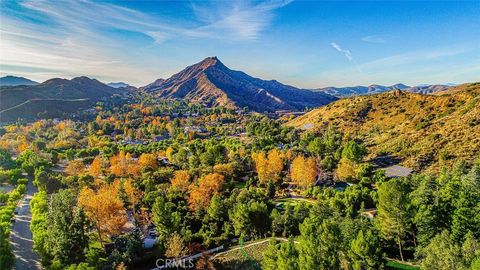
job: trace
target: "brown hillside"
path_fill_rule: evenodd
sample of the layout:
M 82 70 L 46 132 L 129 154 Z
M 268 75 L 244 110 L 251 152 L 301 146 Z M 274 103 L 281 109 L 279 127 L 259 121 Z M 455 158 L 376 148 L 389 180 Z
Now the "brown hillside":
M 304 129 L 321 130 L 332 124 L 344 132 L 363 138 L 368 145 L 372 155 L 390 154 L 402 158 L 404 165 L 417 169 L 438 169 L 441 163 L 451 164 L 459 159 L 471 161 L 480 154 L 480 83 L 461 85 L 435 95 L 424 95 L 405 92 L 398 90 L 376 95 L 362 96 L 339 100 L 321 108 L 316 109 L 287 123 L 289 125 Z
M 163 98 L 170 98 L 185 99 L 191 102 L 203 104 L 210 106 L 223 106 L 229 108 L 240 108 L 247 107 L 252 110 L 258 112 L 262 112 L 266 111 L 273 112 L 278 110 L 299 111 L 309 107 L 315 107 L 327 104 L 337 98 L 324 93 L 311 91 L 306 89 L 299 89 L 292 86 L 282 84 L 277 81 L 272 80 L 268 81 L 252 77 L 243 72 L 232 70 L 227 67 L 216 57 L 209 57 L 198 63 L 190 66 L 169 78 L 165 80 L 160 79 L 140 89 L 152 93 Z

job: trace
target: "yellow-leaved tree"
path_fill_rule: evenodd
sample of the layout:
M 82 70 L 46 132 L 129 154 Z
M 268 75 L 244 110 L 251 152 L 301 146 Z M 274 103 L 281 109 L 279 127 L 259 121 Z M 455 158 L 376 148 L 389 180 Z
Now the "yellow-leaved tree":
M 155 154 L 147 153 L 143 153 L 139 158 L 139 164 L 142 170 L 143 169 L 150 169 L 155 170 L 158 168 L 158 164 L 156 155 Z
M 82 160 L 71 160 L 68 164 L 65 170 L 65 172 L 69 175 L 73 176 L 77 176 L 81 174 L 85 171 L 85 165 L 84 165 Z
M 291 178 L 294 183 L 299 186 L 304 188 L 309 186 L 315 183 L 318 173 L 317 165 L 315 159 L 312 157 L 304 157 L 303 155 L 299 155 L 293 160 L 291 170 Z
M 270 181 L 279 182 L 281 179 L 281 172 L 283 171 L 284 163 L 284 154 L 280 151 L 276 149 L 272 149 L 266 154 L 263 152 L 257 153 L 253 153 L 252 156 L 258 176 L 259 180 L 261 184 L 265 184 Z

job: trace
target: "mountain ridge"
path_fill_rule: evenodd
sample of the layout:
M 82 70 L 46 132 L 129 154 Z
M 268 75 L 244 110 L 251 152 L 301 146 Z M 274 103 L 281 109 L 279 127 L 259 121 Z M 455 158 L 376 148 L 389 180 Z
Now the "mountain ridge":
M 387 92 L 393 90 L 400 90 L 408 92 L 424 94 L 430 94 L 447 90 L 452 85 L 443 85 L 439 84 L 431 85 L 426 85 L 410 86 L 400 83 L 398 83 L 393 85 L 389 86 L 374 84 L 367 86 L 338 87 L 327 87 L 314 89 L 312 90 L 322 92 L 341 98 L 350 97 L 355 96 L 377 94 Z
M 25 86 L 25 85 L 5 87 L 0 87 L 0 94 L 2 102 L 0 102 L 0 121 L 7 121 L 14 120 L 18 117 L 27 118 L 35 118 L 39 112 L 54 110 L 59 111 L 54 106 L 66 108 L 69 112 L 94 102 L 104 97 L 107 97 L 117 93 L 122 93 L 121 90 L 110 87 L 95 79 L 82 76 L 71 79 L 53 78 L 37 85 Z M 69 102 L 73 107 L 61 106 L 62 101 Z M 22 108 L 22 106 L 27 106 L 32 104 L 40 104 L 38 107 Z M 76 101 L 80 107 L 74 106 Z M 15 112 L 23 112 L 15 116 Z
M 280 110 L 295 111 L 302 110 L 308 107 L 318 107 L 326 104 L 337 99 L 330 95 L 322 93 L 317 93 L 307 89 L 301 89 L 288 85 L 283 84 L 275 80 L 264 80 L 253 77 L 241 71 L 231 70 L 226 66 L 216 57 L 209 57 L 199 62 L 189 66 L 167 79 L 160 79 L 139 89 L 155 94 L 160 97 L 167 98 L 179 98 L 186 99 L 194 103 L 200 103 L 210 106 L 223 106 L 229 108 L 240 108 L 247 107 L 254 111 L 261 112 L 267 111 L 272 112 Z
M 0 78 L 0 87 L 9 86 L 29 85 L 35 85 L 40 84 L 37 82 L 24 77 L 18 76 L 8 75 Z

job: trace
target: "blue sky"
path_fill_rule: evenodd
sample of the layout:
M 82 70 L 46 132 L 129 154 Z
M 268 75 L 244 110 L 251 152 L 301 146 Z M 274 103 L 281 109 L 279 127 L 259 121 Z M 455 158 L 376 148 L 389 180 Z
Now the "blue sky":
M 194 1 L 177 2 L 155 1 L 60 1 L 56 0 L 20 1 L 1 0 L 0 41 L 0 71 L 2 75 L 10 74 L 23 76 L 40 81 L 55 77 L 69 78 L 84 75 L 106 81 L 123 81 L 139 86 L 170 76 L 186 66 L 197 62 L 208 56 L 217 56 L 226 66 L 266 79 L 276 79 L 282 82 L 305 88 L 378 84 L 390 85 L 401 82 L 409 85 L 443 83 L 458 83 L 480 81 L 480 1 L 447 1 L 437 2 L 415 1 L 400 2 L 292 1 L 226 1 L 216 2 Z

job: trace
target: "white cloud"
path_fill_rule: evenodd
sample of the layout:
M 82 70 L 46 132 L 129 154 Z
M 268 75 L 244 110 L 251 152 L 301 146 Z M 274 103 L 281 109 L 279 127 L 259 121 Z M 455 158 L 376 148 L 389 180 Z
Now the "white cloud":
M 341 48 L 337 43 L 333 42 L 330 42 L 331 46 L 339 52 L 341 52 L 349 61 L 353 61 L 353 57 L 352 56 L 350 50 L 344 49 Z
M 125 80 L 137 85 L 158 76 L 145 62 L 152 59 L 139 60 L 132 56 L 137 48 L 132 47 L 122 35 L 112 35 L 109 31 L 123 31 L 147 36 L 152 39 L 152 43 L 139 45 L 144 47 L 161 45 L 169 40 L 179 38 L 196 38 L 224 40 L 247 41 L 258 39 L 263 31 L 271 24 L 274 10 L 289 3 L 282 1 L 273 1 L 265 3 L 219 3 L 215 6 L 195 6 L 193 18 L 174 20 L 152 15 L 113 4 L 97 2 L 92 0 L 82 0 L 60 1 L 52 0 L 38 1 L 28 0 L 20 3 L 21 9 L 2 10 L 0 53 L 0 59 L 3 71 L 7 68 L 20 74 L 29 68 L 32 72 L 31 79 L 42 80 L 55 76 L 68 77 L 82 75 L 93 76 L 106 80 Z M 154 65 L 162 65 L 157 60 Z M 208 17 L 209 12 L 215 16 Z
M 363 41 L 371 43 L 386 43 L 390 40 L 394 38 L 395 38 L 395 36 L 386 34 L 388 35 L 371 35 L 363 37 L 362 40 Z
M 193 36 L 213 34 L 223 38 L 227 37 L 234 40 L 256 40 L 264 29 L 270 24 L 273 17 L 272 11 L 282 7 L 290 3 L 291 1 L 277 1 L 264 2 L 255 4 L 246 1 L 228 2 L 223 2 L 221 8 L 213 7 L 209 4 L 201 4 L 197 3 L 192 5 L 193 10 L 198 19 L 207 24 L 187 33 Z

